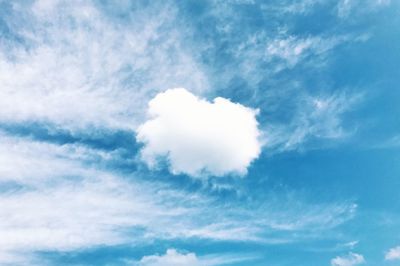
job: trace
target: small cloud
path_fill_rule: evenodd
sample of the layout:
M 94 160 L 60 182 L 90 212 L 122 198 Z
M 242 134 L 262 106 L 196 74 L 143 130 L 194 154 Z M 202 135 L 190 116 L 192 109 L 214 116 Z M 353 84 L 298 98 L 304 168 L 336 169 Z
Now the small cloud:
M 358 246 L 359 241 L 357 240 L 355 241 L 351 241 L 344 244 L 343 246 L 347 247 L 351 249 L 353 249 L 357 244 Z
M 259 156 L 261 148 L 258 138 L 260 134 L 256 117 L 258 111 L 220 97 L 216 98 L 211 102 L 199 98 L 182 88 L 171 89 L 157 95 L 149 103 L 148 111 L 150 118 L 137 129 L 137 140 L 145 144 L 140 156 L 149 167 L 156 166 L 158 158 L 167 158 L 172 174 L 178 174 L 182 173 L 197 177 L 208 175 L 221 176 L 232 173 L 241 175 L 245 174 L 250 163 Z
M 348 255 L 344 256 L 339 256 L 331 260 L 331 265 L 334 266 L 350 266 L 359 265 L 365 263 L 365 259 L 364 259 L 363 255 L 355 253 L 350 252 Z
M 400 246 L 399 246 L 392 248 L 388 251 L 386 252 L 385 256 L 385 260 L 400 260 Z
M 220 254 L 216 254 L 203 256 L 198 256 L 194 253 L 186 253 L 178 251 L 175 249 L 168 249 L 164 255 L 157 255 L 144 256 L 141 260 L 137 262 L 133 262 L 133 266 L 189 266 L 206 266 L 227 265 L 229 264 L 257 259 L 257 256 L 252 256 L 241 254 L 241 256 L 225 254 L 225 255 Z
M 143 257 L 137 265 L 140 266 L 185 266 L 189 265 L 194 266 L 198 266 L 202 265 L 196 254 L 192 253 L 183 254 L 174 249 L 168 249 L 165 255 L 155 255 L 147 256 Z

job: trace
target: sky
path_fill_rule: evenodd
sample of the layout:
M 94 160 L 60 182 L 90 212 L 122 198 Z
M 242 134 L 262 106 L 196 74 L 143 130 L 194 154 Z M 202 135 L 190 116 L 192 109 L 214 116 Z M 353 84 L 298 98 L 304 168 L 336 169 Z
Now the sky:
M 0 0 L 0 265 L 7 265 L 201 266 L 231 265 L 236 266 L 399 266 L 400 260 L 400 2 L 395 0 L 225 0 L 146 1 L 138 0 L 22 0 L 12 1 Z

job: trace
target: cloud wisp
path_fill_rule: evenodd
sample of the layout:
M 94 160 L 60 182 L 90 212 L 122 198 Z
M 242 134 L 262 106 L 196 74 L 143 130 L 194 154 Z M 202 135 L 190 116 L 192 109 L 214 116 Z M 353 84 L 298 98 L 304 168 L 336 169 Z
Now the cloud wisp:
M 359 265 L 365 263 L 365 259 L 364 259 L 363 255 L 351 252 L 348 255 L 344 256 L 339 256 L 331 260 L 331 266 L 352 266 Z
M 393 248 L 392 248 L 386 252 L 385 256 L 385 260 L 400 260 L 400 246 L 398 246 Z

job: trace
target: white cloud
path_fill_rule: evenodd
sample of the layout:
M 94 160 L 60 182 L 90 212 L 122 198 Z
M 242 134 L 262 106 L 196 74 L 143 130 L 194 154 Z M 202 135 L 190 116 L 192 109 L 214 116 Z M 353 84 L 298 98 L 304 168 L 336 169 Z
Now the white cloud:
M 350 252 L 348 255 L 344 256 L 339 256 L 331 260 L 331 265 L 334 266 L 350 266 L 359 265 L 365 263 L 365 261 L 364 257 L 360 254 Z
M 175 174 L 182 173 L 194 176 L 200 176 L 206 174 L 220 176 L 231 173 L 244 174 L 252 161 L 258 157 L 261 146 L 258 138 L 260 134 L 256 118 L 257 110 L 252 109 L 219 97 L 214 99 L 212 103 L 197 97 L 184 89 L 171 89 L 158 95 L 150 101 L 148 111 L 151 118 L 138 128 L 137 139 L 145 144 L 141 154 L 144 161 L 151 167 L 155 165 L 158 158 L 164 156 L 169 162 L 171 172 Z
M 165 255 L 156 255 L 146 256 L 142 258 L 138 265 L 143 266 L 196 266 L 205 265 L 200 263 L 200 261 L 194 253 L 190 253 L 184 254 L 179 252 L 174 249 L 168 249 Z
M 347 248 L 353 249 L 358 245 L 359 241 L 357 240 L 353 241 L 351 241 L 343 244 L 344 247 L 349 247 Z
M 144 256 L 139 262 L 134 262 L 133 265 L 138 266 L 203 266 L 210 266 L 225 265 L 240 262 L 253 260 L 258 257 L 244 254 L 237 255 L 221 254 L 215 254 L 203 256 L 198 256 L 194 253 L 189 252 L 189 253 L 180 252 L 175 249 L 168 249 L 164 255 L 155 254 L 155 255 Z
M 392 248 L 388 251 L 386 252 L 385 256 L 385 260 L 400 260 L 400 246 L 399 246 Z

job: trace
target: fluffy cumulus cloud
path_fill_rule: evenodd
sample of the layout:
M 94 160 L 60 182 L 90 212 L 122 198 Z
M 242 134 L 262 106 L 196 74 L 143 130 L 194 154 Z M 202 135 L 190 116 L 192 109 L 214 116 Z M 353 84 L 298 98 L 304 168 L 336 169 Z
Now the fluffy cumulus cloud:
M 186 253 L 188 254 L 181 253 L 174 249 L 168 249 L 165 255 L 155 255 L 147 256 L 143 257 L 137 265 L 142 266 L 185 266 L 189 265 L 194 266 L 198 266 L 203 265 L 194 253 Z
M 209 175 L 220 176 L 231 173 L 243 175 L 252 161 L 259 156 L 261 145 L 258 139 L 260 134 L 256 117 L 258 111 L 220 97 L 216 98 L 211 102 L 199 98 L 182 88 L 168 90 L 164 93 L 160 93 L 149 102 L 148 111 L 150 118 L 138 128 L 137 139 L 144 144 L 141 155 L 143 160 L 151 167 L 156 166 L 159 159 L 163 157 L 168 160 L 171 172 L 175 174 L 183 173 L 193 176 L 202 176 Z
M 400 260 L 400 246 L 396 246 L 398 247 L 391 248 L 388 252 L 386 252 L 385 256 L 385 260 Z
M 331 260 L 331 265 L 334 266 L 353 266 L 363 264 L 365 261 L 363 255 L 355 253 L 350 252 L 348 255 L 344 256 L 339 256 Z

